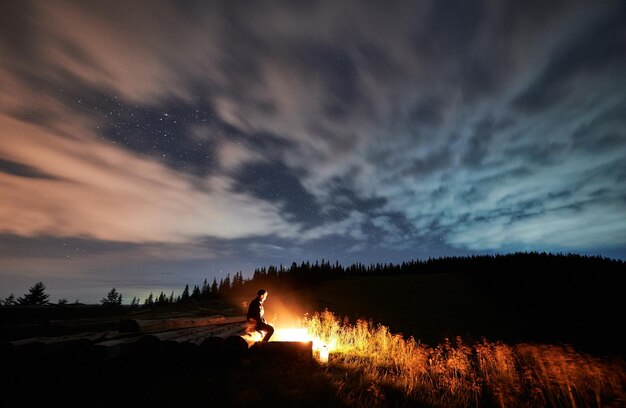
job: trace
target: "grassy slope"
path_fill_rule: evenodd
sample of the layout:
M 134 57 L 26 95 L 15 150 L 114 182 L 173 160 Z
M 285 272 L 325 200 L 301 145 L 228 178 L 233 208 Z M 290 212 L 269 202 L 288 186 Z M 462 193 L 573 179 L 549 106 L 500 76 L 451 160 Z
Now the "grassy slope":
M 443 274 L 358 277 L 329 281 L 319 286 L 305 290 L 300 295 L 315 311 L 327 308 L 340 316 L 347 316 L 352 319 L 361 318 L 388 326 L 392 332 L 411 336 L 433 346 L 445 337 L 461 336 L 469 340 L 479 340 L 483 337 L 490 341 L 567 343 L 592 352 L 623 353 L 623 346 L 618 335 L 618 324 L 613 319 L 613 307 L 568 288 L 564 293 L 545 293 L 521 290 L 503 285 L 486 285 L 484 280 L 477 279 L 468 274 L 442 273 Z
M 349 278 L 327 282 L 305 293 L 316 308 L 327 308 L 339 315 L 346 315 L 352 319 L 361 318 L 387 325 L 395 332 L 401 332 L 419 338 L 439 333 L 445 333 L 447 329 L 454 327 L 462 327 L 469 311 L 478 311 L 485 307 L 483 303 L 469 288 L 468 277 L 447 274 L 417 275 L 379 277 L 367 277 Z

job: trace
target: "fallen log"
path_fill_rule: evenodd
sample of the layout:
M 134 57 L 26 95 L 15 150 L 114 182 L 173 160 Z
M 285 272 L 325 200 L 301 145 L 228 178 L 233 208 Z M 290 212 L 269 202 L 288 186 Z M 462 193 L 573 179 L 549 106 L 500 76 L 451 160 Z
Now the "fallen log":
M 222 347 L 224 351 L 230 354 L 242 354 L 248 351 L 249 347 L 247 341 L 243 339 L 241 335 L 233 335 L 225 338 Z
M 81 362 L 102 361 L 122 357 L 131 353 L 134 350 L 133 343 L 118 343 L 110 346 L 99 344 L 95 344 L 89 347 L 86 347 L 76 353 L 75 358 Z
M 185 317 L 175 318 L 153 319 L 135 319 L 127 320 L 121 323 L 119 329 L 120 332 L 137 332 L 141 333 L 165 331 L 168 330 L 207 326 L 230 323 L 245 322 L 246 316 L 230 317 L 226 317 L 217 315 L 208 317 Z
M 75 340 L 88 340 L 95 343 L 100 341 L 111 340 L 117 338 L 128 336 L 127 334 L 121 334 L 117 331 L 105 331 L 103 332 L 88 332 L 69 335 L 49 337 L 35 337 L 10 341 L 9 343 L 15 346 L 20 346 L 32 343 L 43 343 L 48 344 L 69 342 Z
M 244 331 L 245 327 L 242 323 L 231 323 L 229 324 L 208 326 L 194 327 L 185 329 L 173 330 L 161 332 L 157 332 L 146 334 L 155 337 L 162 341 L 172 341 L 183 342 L 187 341 L 199 344 L 207 338 L 213 336 L 219 336 L 224 337 L 224 335 L 236 334 Z
M 17 361 L 43 360 L 45 359 L 49 360 L 73 358 L 77 353 L 81 352 L 85 349 L 93 346 L 93 343 L 87 339 L 71 339 L 73 340 L 59 341 L 46 343 L 40 341 L 30 342 L 14 345 L 11 350 L 11 357 Z
M 199 344 L 199 349 L 201 352 L 216 353 L 222 351 L 223 347 L 224 338 L 215 336 L 207 337 L 203 342 Z
M 257 331 L 247 331 L 239 335 L 247 344 L 249 349 L 251 347 L 258 342 L 260 342 L 265 334 L 261 332 Z

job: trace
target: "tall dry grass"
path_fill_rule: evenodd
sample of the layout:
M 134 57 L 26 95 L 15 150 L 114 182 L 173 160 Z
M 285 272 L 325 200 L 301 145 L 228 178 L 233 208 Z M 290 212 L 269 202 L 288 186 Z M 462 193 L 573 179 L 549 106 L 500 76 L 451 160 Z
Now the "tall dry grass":
M 608 360 L 580 353 L 569 346 L 525 344 L 511 345 L 484 341 L 476 344 L 466 344 L 460 337 L 431 347 L 389 332 L 387 327 L 360 320 L 353 324 L 346 319 L 341 320 L 329 310 L 306 317 L 303 322 L 310 336 L 328 345 L 332 355 L 326 371 L 333 380 L 343 401 L 354 406 L 382 406 L 393 405 L 447 407 L 495 406 L 500 407 L 601 407 L 626 406 L 626 366 L 622 360 Z

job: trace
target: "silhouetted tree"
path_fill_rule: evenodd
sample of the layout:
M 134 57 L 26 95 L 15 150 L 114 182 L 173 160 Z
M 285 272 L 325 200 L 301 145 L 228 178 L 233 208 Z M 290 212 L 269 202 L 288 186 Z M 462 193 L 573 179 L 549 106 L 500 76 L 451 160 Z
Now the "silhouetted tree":
M 48 304 L 49 295 L 45 293 L 46 288 L 43 282 L 38 282 L 30 288 L 28 293 L 22 297 L 18 298 L 18 303 L 21 305 L 43 305 Z
M 227 277 L 220 281 L 220 284 L 218 290 L 219 297 L 224 298 L 228 296 L 230 294 L 231 286 L 230 274 L 228 274 Z
M 210 290 L 207 279 L 205 278 L 201 288 L 200 295 L 201 298 L 204 299 L 208 299 L 210 296 L 209 290 Z
M 191 298 L 195 300 L 199 300 L 201 296 L 201 291 L 199 286 L 198 285 L 194 285 L 194 287 L 192 291 Z
M 189 287 L 189 286 L 187 283 L 181 295 L 181 302 L 186 302 L 190 300 Z
M 152 306 L 154 303 L 154 297 L 152 292 L 151 291 L 149 295 L 146 299 L 144 303 L 144 305 L 148 306 Z
M 231 287 L 231 293 L 234 295 L 239 295 L 243 289 L 244 283 L 244 281 L 243 276 L 241 271 L 238 271 L 234 276 Z
M 122 304 L 122 294 L 117 291 L 116 288 L 112 288 L 108 293 L 106 297 L 101 299 L 100 303 L 101 302 L 103 306 L 118 306 Z
M 6 297 L 2 303 L 4 306 L 8 306 L 15 305 L 17 302 L 15 297 L 13 293 L 11 293 L 7 298 Z
M 67 298 L 60 298 L 57 303 L 59 305 L 66 305 L 68 302 Z
M 215 276 L 214 278 L 210 288 L 210 292 L 211 298 L 216 298 L 218 295 L 218 286 Z

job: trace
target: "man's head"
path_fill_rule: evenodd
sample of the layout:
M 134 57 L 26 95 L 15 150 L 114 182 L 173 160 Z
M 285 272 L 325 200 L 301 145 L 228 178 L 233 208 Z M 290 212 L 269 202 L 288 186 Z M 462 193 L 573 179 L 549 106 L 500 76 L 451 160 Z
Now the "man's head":
M 257 292 L 257 296 L 260 300 L 262 303 L 267 297 L 268 293 L 265 289 L 261 289 Z

